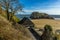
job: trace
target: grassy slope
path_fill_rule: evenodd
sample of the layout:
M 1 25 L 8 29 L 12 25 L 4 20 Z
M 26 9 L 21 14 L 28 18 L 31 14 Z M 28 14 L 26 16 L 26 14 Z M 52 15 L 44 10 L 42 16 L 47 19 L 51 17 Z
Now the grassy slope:
M 21 25 L 19 25 L 17 26 L 16 24 L 17 28 L 16 27 L 11 25 L 12 24 L 8 22 L 10 21 L 7 21 L 4 17 L 0 16 L 0 40 L 4 39 L 9 40 L 31 40 L 31 38 L 29 34 L 27 33 L 29 33 L 28 30 Z
M 56 20 L 48 19 L 38 19 L 34 20 L 31 20 L 35 25 L 36 28 L 42 28 L 47 24 L 52 26 L 53 30 L 60 29 L 60 21 Z

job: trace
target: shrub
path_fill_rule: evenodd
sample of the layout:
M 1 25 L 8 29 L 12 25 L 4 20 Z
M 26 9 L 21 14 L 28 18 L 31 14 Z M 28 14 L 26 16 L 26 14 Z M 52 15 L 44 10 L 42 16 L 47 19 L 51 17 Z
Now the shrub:
M 53 38 L 52 27 L 49 25 L 45 25 L 44 30 L 44 31 L 41 37 L 42 39 L 43 40 L 53 40 Z
M 44 30 L 47 31 L 52 31 L 52 27 L 49 25 L 45 25 Z
M 19 22 L 20 20 L 18 17 L 14 16 L 13 17 L 13 18 L 15 22 Z

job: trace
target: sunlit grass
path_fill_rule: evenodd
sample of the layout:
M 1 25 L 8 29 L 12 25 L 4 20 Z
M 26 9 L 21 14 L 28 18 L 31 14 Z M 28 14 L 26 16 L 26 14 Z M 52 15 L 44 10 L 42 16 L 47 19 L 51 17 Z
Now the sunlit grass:
M 5 18 L 0 15 L 0 40 L 31 40 L 31 38 L 27 29 L 23 26 L 18 24 L 15 26 L 14 26 L 7 20 L 5 19 L 7 18 Z
M 60 21 L 56 20 L 48 19 L 38 19 L 34 20 L 30 20 L 35 24 L 35 28 L 41 29 L 39 28 L 44 28 L 44 27 L 46 24 L 52 26 L 53 30 L 56 30 L 60 29 Z

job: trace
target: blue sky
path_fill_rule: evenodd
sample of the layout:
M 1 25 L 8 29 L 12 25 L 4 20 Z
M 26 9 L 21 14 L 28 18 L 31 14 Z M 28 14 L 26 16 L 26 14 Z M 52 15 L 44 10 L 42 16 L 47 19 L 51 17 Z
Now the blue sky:
M 33 12 L 33 11 L 44 12 L 51 15 L 60 15 L 60 0 L 20 0 L 21 4 L 23 4 L 24 8 L 22 9 L 26 12 L 21 14 L 26 14 L 24 13 L 29 14 Z

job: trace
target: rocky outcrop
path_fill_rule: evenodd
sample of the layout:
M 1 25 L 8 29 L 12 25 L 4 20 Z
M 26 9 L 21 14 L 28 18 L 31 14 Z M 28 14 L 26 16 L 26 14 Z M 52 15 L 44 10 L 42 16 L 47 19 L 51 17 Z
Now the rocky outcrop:
M 55 19 L 49 15 L 45 13 L 33 12 L 32 13 L 30 17 L 32 19 Z
M 25 17 L 20 21 L 18 23 L 27 27 L 34 27 L 34 24 L 29 18 Z

